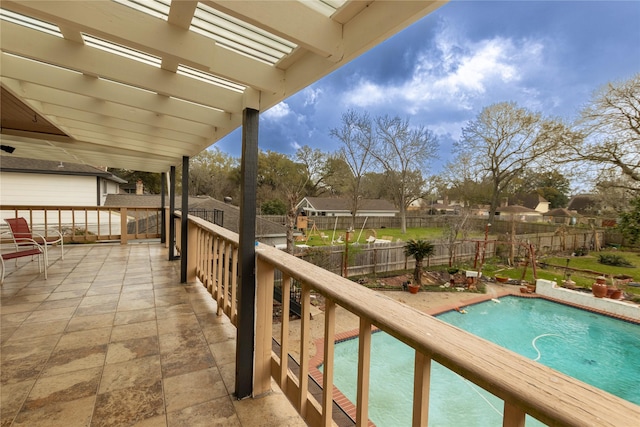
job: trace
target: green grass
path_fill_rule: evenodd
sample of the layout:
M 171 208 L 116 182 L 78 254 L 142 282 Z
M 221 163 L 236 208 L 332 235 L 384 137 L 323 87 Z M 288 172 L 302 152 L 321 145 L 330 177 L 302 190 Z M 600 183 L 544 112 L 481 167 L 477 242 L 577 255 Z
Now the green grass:
M 411 239 L 424 239 L 430 241 L 438 240 L 443 238 L 443 228 L 408 228 L 406 233 L 402 234 L 399 228 L 375 229 L 377 238 L 380 239 L 387 237 L 391 237 L 394 242 L 399 241 L 407 241 Z M 334 234 L 333 230 L 321 230 L 320 233 L 324 233 L 328 238 L 324 240 L 317 234 L 312 234 L 306 244 L 312 246 L 320 246 L 329 245 Z M 367 236 L 371 234 L 371 229 L 366 228 L 361 232 L 360 228 L 351 233 L 353 237 L 352 243 L 360 236 L 358 243 L 365 244 Z M 336 230 L 335 235 L 336 241 L 340 235 L 345 236 L 345 230 Z M 477 233 L 470 236 L 472 238 L 484 237 L 484 233 Z M 303 240 L 297 244 L 305 244 Z
M 633 277 L 634 281 L 640 281 L 640 257 L 639 253 L 619 251 L 602 251 L 598 252 L 591 252 L 589 255 L 580 257 L 549 257 L 542 260 L 547 263 L 563 267 L 567 266 L 567 259 L 569 259 L 568 267 L 583 270 L 589 270 L 606 275 L 612 275 L 625 274 Z M 614 266 L 598 263 L 598 257 L 601 254 L 615 254 L 621 256 L 635 266 L 633 267 L 626 267 Z
M 565 267 L 569 258 L 569 267 L 580 270 L 587 270 L 593 273 L 579 271 L 567 270 L 571 275 L 571 279 L 576 282 L 576 285 L 581 287 L 590 288 L 594 280 L 594 273 L 609 275 L 615 275 L 624 274 L 632 277 L 634 282 L 640 282 L 640 254 L 632 252 L 616 251 L 602 251 L 600 252 L 593 252 L 586 256 L 578 257 L 546 257 L 540 261 L 549 265 L 545 268 L 537 267 L 537 277 L 541 279 L 553 280 L 560 284 L 565 277 Z M 507 276 L 513 279 L 520 279 L 522 276 L 523 267 L 517 267 L 513 268 L 492 264 L 491 261 L 483 269 L 483 274 L 490 277 L 497 273 L 502 276 Z M 602 264 L 598 262 L 598 255 L 604 253 L 614 253 L 623 257 L 636 266 L 634 268 L 613 266 Z M 529 265 L 524 279 L 528 281 L 533 281 L 533 271 Z M 633 294 L 640 295 L 640 289 L 633 287 L 626 287 L 626 292 Z

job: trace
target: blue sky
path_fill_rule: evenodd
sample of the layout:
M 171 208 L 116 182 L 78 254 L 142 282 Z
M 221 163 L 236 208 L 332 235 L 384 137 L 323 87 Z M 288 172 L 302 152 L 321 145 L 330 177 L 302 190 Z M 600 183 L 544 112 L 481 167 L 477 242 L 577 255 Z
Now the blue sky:
M 260 119 L 259 144 L 261 149 L 293 154 L 299 146 L 307 145 L 328 152 L 336 151 L 341 144 L 329 136 L 329 129 L 340 126 L 342 114 L 348 110 L 365 111 L 374 116 L 387 114 L 409 119 L 412 125 L 424 125 L 439 136 L 440 157 L 432 163 L 436 174 L 451 157 L 451 144 L 460 137 L 462 127 L 475 118 L 483 107 L 502 101 L 512 101 L 544 115 L 572 120 L 594 91 L 606 83 L 628 79 L 640 71 L 640 1 L 460 1 L 454 0 L 350 63 L 262 114 Z M 217 148 L 235 157 L 240 157 L 241 131 L 236 131 L 216 144 Z

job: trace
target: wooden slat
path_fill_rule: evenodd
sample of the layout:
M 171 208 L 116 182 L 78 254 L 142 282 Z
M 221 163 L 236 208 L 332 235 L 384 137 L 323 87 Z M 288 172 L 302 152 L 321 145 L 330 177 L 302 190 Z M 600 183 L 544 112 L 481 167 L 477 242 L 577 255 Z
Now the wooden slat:
M 356 424 L 359 426 L 366 426 L 368 422 L 369 388 L 371 353 L 371 323 L 369 319 L 364 318 L 360 318 L 359 337 L 358 362 L 357 402 L 356 405 Z
M 230 291 L 230 287 L 232 286 L 230 266 L 231 261 L 232 249 L 232 243 L 228 241 L 225 247 L 225 254 L 224 277 L 224 291 L 223 302 L 222 307 L 218 306 L 218 315 L 222 315 L 226 309 L 229 305 Z
M 429 399 L 430 383 L 431 359 L 420 352 L 416 351 L 415 356 L 414 385 L 413 408 L 413 416 L 412 427 L 423 427 L 428 425 L 428 417 Z
M 272 348 L 272 330 L 271 326 L 273 314 L 274 269 L 272 265 L 258 258 L 256 266 L 256 279 L 257 283 L 256 296 L 255 345 L 253 393 L 253 397 L 261 395 L 270 391 L 271 378 L 270 367 Z
M 303 282 L 301 296 L 301 326 L 300 349 L 300 365 L 299 382 L 300 392 L 298 404 L 298 410 L 302 417 L 305 418 L 307 404 L 309 364 L 310 344 L 310 286 Z
M 323 392 L 322 409 L 322 425 L 325 427 L 330 427 L 333 422 L 332 418 L 333 412 L 333 387 L 334 365 L 335 329 L 335 303 L 331 300 L 325 300 L 325 307 L 324 352 Z
M 218 246 L 220 241 L 220 237 L 214 236 L 213 240 L 212 255 L 212 270 L 210 275 L 211 279 L 211 283 L 210 292 L 216 301 L 218 300 L 217 291 L 217 284 L 215 280 L 217 268 L 218 260 Z
M 231 320 L 232 324 L 237 325 L 237 290 L 238 268 L 238 247 L 235 243 L 233 246 L 233 257 L 231 279 L 232 279 L 231 290 L 231 301 L 229 309 L 227 314 Z
M 217 253 L 216 273 L 215 282 L 217 287 L 216 298 L 217 303 L 218 307 L 218 314 L 221 315 L 224 309 L 224 292 L 225 292 L 223 284 L 223 272 L 224 266 L 223 257 L 225 250 L 226 241 L 222 239 L 219 239 L 217 250 L 216 255 Z
M 504 406 L 503 427 L 525 427 L 525 419 L 526 413 L 516 406 L 505 402 Z
M 280 355 L 280 367 L 279 376 L 277 379 L 279 385 L 285 394 L 287 394 L 287 380 L 288 364 L 289 342 L 289 321 L 290 299 L 291 280 L 290 276 L 283 274 L 282 285 L 282 313 L 280 341 L 280 346 L 281 350 Z

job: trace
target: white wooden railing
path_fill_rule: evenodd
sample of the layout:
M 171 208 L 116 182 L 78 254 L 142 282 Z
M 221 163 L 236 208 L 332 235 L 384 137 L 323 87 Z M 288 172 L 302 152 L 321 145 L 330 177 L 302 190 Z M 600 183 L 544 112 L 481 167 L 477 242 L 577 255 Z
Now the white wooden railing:
M 359 318 L 359 343 L 357 397 L 355 416 L 357 425 L 364 426 L 368 423 L 369 376 L 372 327 L 377 327 L 415 349 L 415 366 L 413 404 L 413 426 L 427 426 L 431 363 L 435 361 L 504 400 L 503 426 L 523 426 L 526 414 L 552 426 L 632 426 L 640 420 L 640 407 L 470 334 L 389 298 L 272 247 L 260 245 L 256 248 L 256 277 L 257 281 L 254 395 L 269 392 L 272 377 L 308 424 L 312 426 L 328 426 L 332 424 L 333 373 L 333 354 L 335 335 L 336 307 L 340 306 Z M 226 314 L 235 325 L 237 317 L 237 285 L 238 235 L 200 219 L 189 216 L 188 276 L 190 280 L 199 279 L 217 302 L 219 314 Z M 289 343 L 290 330 L 288 316 L 282 315 L 280 353 L 272 351 L 272 319 L 274 283 L 277 269 L 282 274 L 283 313 L 288 313 L 290 288 L 293 279 L 302 284 L 302 315 L 299 341 L 301 348 L 293 350 Z M 326 301 L 323 350 L 324 355 L 323 390 L 322 398 L 317 401 L 309 391 L 310 357 L 310 302 L 312 292 L 322 295 Z M 294 375 L 286 362 L 291 353 L 298 353 L 299 375 Z

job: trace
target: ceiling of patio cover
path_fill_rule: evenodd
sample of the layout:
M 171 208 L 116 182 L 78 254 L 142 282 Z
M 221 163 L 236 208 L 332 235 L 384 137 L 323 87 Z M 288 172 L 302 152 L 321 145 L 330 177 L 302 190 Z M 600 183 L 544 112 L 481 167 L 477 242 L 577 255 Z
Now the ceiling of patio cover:
M 420 19 L 444 3 L 433 1 L 346 1 L 342 0 L 232 1 L 121 0 L 111 1 L 17 1 L 3 0 L 0 4 L 2 144 L 14 148 L 13 156 L 64 161 L 153 172 L 165 172 L 180 163 L 183 156 L 194 156 L 241 126 L 242 112 L 245 107 L 265 111 Z

